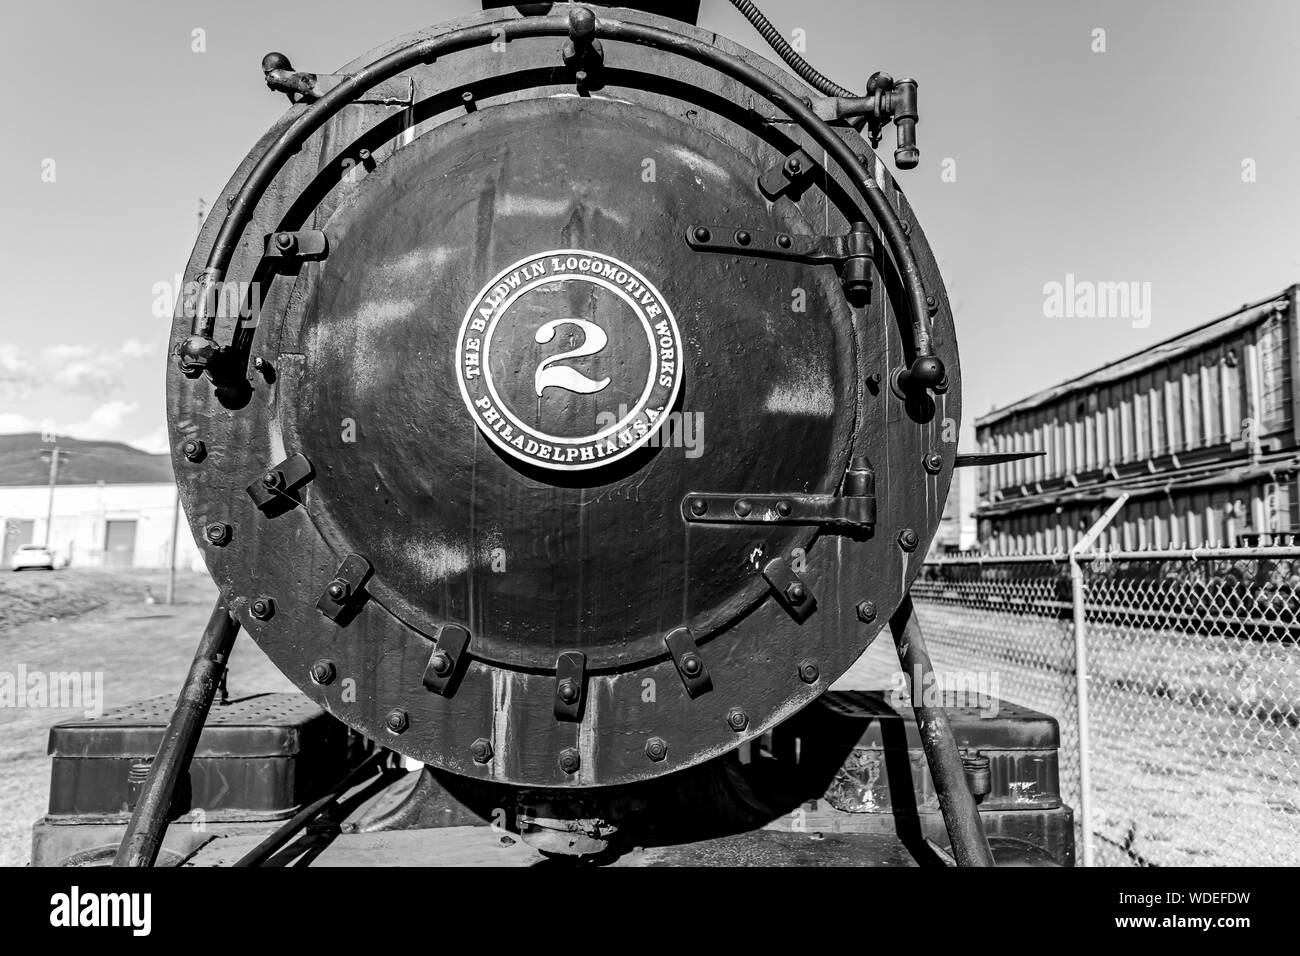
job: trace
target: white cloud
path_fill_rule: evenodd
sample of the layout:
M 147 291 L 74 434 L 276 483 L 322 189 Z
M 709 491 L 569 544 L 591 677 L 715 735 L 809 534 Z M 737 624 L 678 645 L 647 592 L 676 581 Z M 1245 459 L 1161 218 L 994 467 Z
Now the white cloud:
M 126 443 L 144 451 L 155 454 L 168 452 L 170 448 L 167 426 L 161 426 L 144 435 Z
M 138 403 L 113 400 L 104 403 L 94 409 L 86 420 L 59 428 L 59 432 L 76 438 L 89 439 L 105 439 L 114 438 L 125 417 L 139 407 Z
M 9 434 L 41 431 L 41 425 L 36 420 L 22 414 L 3 411 L 0 415 L 0 434 Z

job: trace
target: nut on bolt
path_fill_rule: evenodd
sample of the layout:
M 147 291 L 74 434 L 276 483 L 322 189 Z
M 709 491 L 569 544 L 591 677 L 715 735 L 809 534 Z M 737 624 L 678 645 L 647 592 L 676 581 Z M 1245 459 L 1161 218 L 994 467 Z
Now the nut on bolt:
M 898 536 L 898 542 L 899 546 L 903 551 L 908 552 L 915 551 L 919 544 L 919 538 L 917 534 L 913 529 L 908 528 L 901 531 Z
M 335 603 L 341 604 L 347 600 L 351 593 L 351 588 L 349 584 L 342 579 L 333 579 L 326 588 L 326 595 Z
M 817 662 L 811 659 L 805 659 L 799 662 L 798 669 L 799 675 L 802 681 L 809 684 L 815 683 L 819 678 L 819 668 Z
M 734 731 L 739 732 L 745 730 L 748 725 L 749 721 L 748 715 L 742 710 L 738 708 L 733 708 L 727 714 L 726 721 L 729 727 Z
M 215 522 L 207 525 L 204 531 L 205 539 L 211 544 L 215 546 L 223 546 L 231 540 L 232 533 L 232 529 L 230 525 L 222 522 Z
M 558 762 L 560 769 L 567 774 L 573 774 L 577 772 L 581 765 L 581 761 L 580 756 L 577 750 L 573 748 L 566 748 L 560 752 Z
M 409 727 L 409 722 L 408 717 L 405 711 L 398 709 L 389 712 L 385 719 L 385 725 L 388 731 L 395 734 L 403 733 Z
M 573 704 L 579 699 L 580 693 L 580 689 L 577 681 L 572 678 L 566 678 L 561 680 L 557 688 L 557 694 L 561 701 L 567 704 Z
M 264 621 L 269 619 L 275 614 L 275 600 L 269 597 L 263 596 L 253 600 L 250 605 L 250 612 L 254 618 Z
M 665 759 L 667 751 L 667 743 L 662 737 L 654 736 L 647 740 L 645 747 L 645 754 L 651 761 L 658 762 Z
M 935 452 L 930 452 L 924 456 L 922 462 L 924 470 L 931 475 L 937 474 L 941 471 L 943 462 L 942 456 Z
M 206 448 L 205 443 L 201 440 L 192 438 L 186 440 L 182 445 L 182 453 L 186 459 L 192 462 L 198 462 L 203 460 L 206 455 Z
M 297 245 L 297 239 L 292 232 L 282 232 L 275 235 L 275 246 L 283 253 L 288 253 L 293 251 Z
M 437 676 L 441 677 L 445 677 L 450 674 L 453 668 L 453 663 L 451 658 L 445 651 L 439 650 L 432 655 L 430 663 L 430 667 Z
M 871 623 L 877 618 L 877 608 L 874 602 L 865 599 L 856 606 L 856 611 L 858 619 L 864 623 Z
M 310 673 L 311 680 L 315 683 L 322 686 L 331 684 L 335 678 L 336 670 L 334 664 L 330 661 L 321 659 L 311 664 Z
M 490 741 L 485 738 L 478 738 L 470 745 L 470 753 L 473 760 L 479 764 L 485 764 L 493 758 L 494 751 Z
M 796 582 L 790 584 L 785 590 L 785 595 L 788 601 L 793 605 L 798 605 L 803 603 L 807 596 L 807 591 L 803 584 Z

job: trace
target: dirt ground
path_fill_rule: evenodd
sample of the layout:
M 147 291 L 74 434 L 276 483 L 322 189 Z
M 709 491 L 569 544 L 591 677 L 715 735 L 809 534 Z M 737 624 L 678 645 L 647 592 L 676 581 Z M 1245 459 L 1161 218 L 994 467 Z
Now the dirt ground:
M 217 594 L 207 574 L 178 573 L 176 605 L 161 604 L 166 588 L 166 572 L 135 569 L 67 569 L 54 572 L 6 572 L 0 575 L 0 671 L 14 676 L 24 667 L 27 673 L 101 672 L 104 708 L 159 694 L 177 694 Z M 0 865 L 22 865 L 30 858 L 31 825 L 45 811 L 49 782 L 49 761 L 46 751 L 49 727 L 59 721 L 84 715 L 84 707 L 27 706 L 31 701 L 19 701 L 20 706 L 0 705 L 0 853 Z M 231 657 L 229 686 L 232 693 L 294 690 L 290 682 L 271 664 L 254 642 L 241 635 Z M 146 603 L 149 593 L 160 603 Z

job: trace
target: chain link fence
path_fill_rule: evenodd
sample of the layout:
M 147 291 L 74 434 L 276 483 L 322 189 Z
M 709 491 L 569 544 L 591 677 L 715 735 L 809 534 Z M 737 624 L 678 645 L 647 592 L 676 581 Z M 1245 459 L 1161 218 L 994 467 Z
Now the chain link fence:
M 1088 819 L 1092 863 L 1099 865 L 1300 865 L 1300 549 L 1260 548 L 1198 552 L 1115 552 L 1043 557 L 941 559 L 928 563 L 911 590 L 938 672 L 989 672 L 1002 699 L 1046 712 L 1060 722 L 1062 795 L 1075 809 L 1078 828 Z M 1080 684 L 1086 688 L 1081 729 Z M 1086 834 L 1076 832 L 1082 851 Z

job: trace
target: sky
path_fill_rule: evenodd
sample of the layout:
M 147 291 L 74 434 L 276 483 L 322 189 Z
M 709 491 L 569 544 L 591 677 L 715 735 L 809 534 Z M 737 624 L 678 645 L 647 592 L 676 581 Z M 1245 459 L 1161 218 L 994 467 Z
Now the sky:
M 931 0 L 761 0 L 760 7 L 817 68 L 843 86 L 859 89 L 876 69 L 919 80 L 921 165 L 898 176 L 940 261 L 956 318 L 964 381 L 963 446 L 972 447 L 974 417 L 1300 282 L 1300 73 L 1296 60 L 1300 5 L 1295 0 L 1094 2 Z M 0 8 L 0 48 L 10 78 L 0 89 L 0 287 L 0 433 L 40 430 L 48 422 L 62 435 L 123 440 L 155 452 L 166 448 L 163 394 L 171 292 L 193 244 L 198 199 L 214 199 L 247 151 L 287 104 L 263 85 L 259 60 L 270 49 L 285 51 L 298 68 L 328 73 L 394 35 L 480 9 L 470 0 L 390 0 L 384 3 L 286 0 L 6 0 Z M 766 54 L 763 42 L 725 0 L 703 0 L 700 24 Z M 1086 301 L 1084 291 L 1119 282 L 1130 297 Z M 892 131 L 881 149 L 892 160 Z

